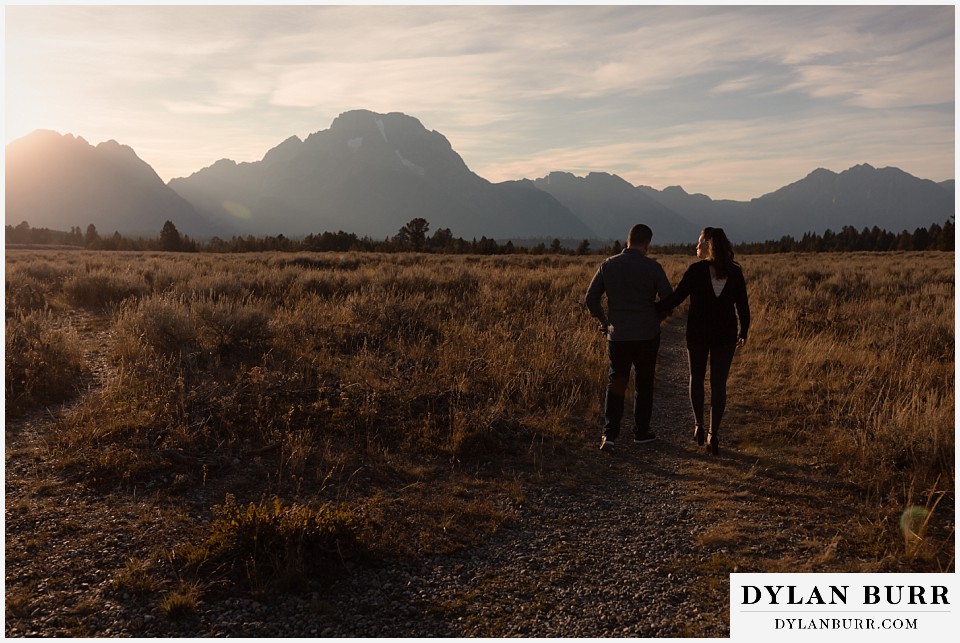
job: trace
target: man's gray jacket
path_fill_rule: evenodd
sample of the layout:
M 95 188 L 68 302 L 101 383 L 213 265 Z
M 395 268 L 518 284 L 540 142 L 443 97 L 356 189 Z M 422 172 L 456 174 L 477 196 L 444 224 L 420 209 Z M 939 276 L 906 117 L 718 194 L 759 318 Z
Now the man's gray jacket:
M 657 296 L 662 300 L 673 292 L 664 270 L 658 262 L 648 257 L 640 250 L 628 247 L 618 255 L 606 259 L 597 270 L 586 293 L 585 304 L 592 315 L 602 322 L 608 323 L 608 340 L 613 341 L 625 341 L 648 340 L 657 337 L 660 331 L 660 318 L 655 307 Z M 608 314 L 604 313 L 601 302 L 604 292 L 607 296 Z

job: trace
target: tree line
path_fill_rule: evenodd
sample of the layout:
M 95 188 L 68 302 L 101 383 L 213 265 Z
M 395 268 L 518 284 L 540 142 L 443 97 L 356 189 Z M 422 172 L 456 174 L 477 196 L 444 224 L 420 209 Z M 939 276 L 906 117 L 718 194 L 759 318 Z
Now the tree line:
M 787 235 L 776 241 L 737 244 L 737 249 L 746 254 L 753 254 L 787 252 L 839 252 L 862 251 L 921 251 L 930 250 L 953 251 L 955 242 L 955 229 L 953 217 L 943 224 L 932 223 L 928 228 L 917 227 L 912 233 L 904 229 L 898 234 L 883 230 L 876 226 L 869 228 L 865 227 L 859 231 L 854 226 L 844 226 L 840 231 L 834 232 L 829 229 L 822 234 L 807 232 L 799 240 Z
M 102 237 L 94 224 L 89 224 L 84 232 L 80 227 L 72 227 L 69 232 L 45 228 L 32 228 L 26 220 L 15 226 L 5 225 L 5 245 L 39 245 L 76 247 L 97 250 L 157 250 L 194 252 L 203 250 L 204 245 L 179 232 L 171 221 L 166 221 L 157 238 L 125 237 L 118 232 Z
M 468 241 L 453 235 L 449 228 L 441 228 L 428 235 L 430 222 L 416 217 L 400 228 L 396 235 L 380 240 L 341 231 L 310 234 L 296 240 L 283 235 L 215 237 L 202 242 L 179 232 L 174 223 L 166 221 L 156 238 L 126 237 L 117 232 L 103 237 L 92 223 L 83 232 L 79 226 L 63 231 L 32 227 L 25 221 L 16 226 L 5 225 L 6 245 L 56 245 L 101 250 L 150 250 L 186 252 L 236 253 L 272 251 L 289 252 L 416 252 L 493 255 L 500 254 L 589 254 L 610 255 L 619 253 L 623 247 L 619 241 L 592 249 L 590 240 L 559 240 L 518 243 L 511 241 L 501 242 L 485 237 Z M 799 239 L 786 235 L 777 240 L 734 244 L 735 250 L 743 254 L 762 254 L 798 252 L 905 251 L 954 251 L 955 236 L 954 219 L 947 222 L 896 234 L 876 227 L 859 230 L 852 226 L 844 226 L 838 233 L 828 229 L 823 233 L 807 232 Z M 654 245 L 651 251 L 663 254 L 692 254 L 696 243 Z

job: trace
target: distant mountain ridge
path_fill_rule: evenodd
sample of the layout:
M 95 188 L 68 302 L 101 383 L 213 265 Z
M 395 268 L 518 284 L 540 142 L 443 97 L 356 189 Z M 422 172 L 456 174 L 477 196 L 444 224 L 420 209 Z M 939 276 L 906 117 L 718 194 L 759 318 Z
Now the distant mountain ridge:
M 699 230 L 694 224 L 663 203 L 633 186 L 619 176 L 603 173 L 591 173 L 582 178 L 563 172 L 554 172 L 545 177 L 534 181 L 536 187 L 551 194 L 568 207 L 594 230 L 600 239 L 621 239 L 634 223 L 643 222 L 652 228 L 658 241 L 677 242 L 697 237 Z
M 801 180 L 750 202 L 745 224 L 765 239 L 777 233 L 799 236 L 808 231 L 822 231 L 832 227 L 836 232 L 840 225 L 852 225 L 857 228 L 876 226 L 891 231 L 908 230 L 944 222 L 955 213 L 954 192 L 932 181 L 919 179 L 895 167 L 877 169 L 868 164 L 861 164 L 839 173 L 820 168 Z
M 293 135 L 265 153 L 260 161 L 239 164 L 226 158 L 183 178 L 166 183 L 131 149 L 112 140 L 93 147 L 82 138 L 41 130 L 9 144 L 6 151 L 6 222 L 13 225 L 27 220 L 32 226 L 68 229 L 93 223 L 101 233 L 156 235 L 166 219 L 191 236 L 276 235 L 296 236 L 338 230 L 381 239 L 395 234 L 409 219 L 427 218 L 433 231 L 444 227 L 461 238 L 560 238 L 622 241 L 632 223 L 645 222 L 654 229 L 654 243 L 691 242 L 705 225 L 723 226 L 734 241 L 760 241 L 852 225 L 858 229 L 877 227 L 896 232 L 944 222 L 954 215 L 954 180 L 935 183 L 891 167 L 878 169 L 864 163 L 839 173 L 819 168 L 800 180 L 749 201 L 715 200 L 673 185 L 662 190 L 632 185 L 619 176 L 595 171 L 583 177 L 558 171 L 536 179 L 492 183 L 472 172 L 442 134 L 428 130 L 413 116 L 357 110 L 340 114 L 328 128 L 301 139 Z
M 440 133 L 426 130 L 418 120 L 400 113 L 382 114 L 354 110 L 338 116 L 329 129 L 310 135 L 304 142 L 292 137 L 267 153 L 261 162 L 238 164 L 223 160 L 186 178 L 173 180 L 168 184 L 206 217 L 269 235 L 279 229 L 288 235 L 340 229 L 375 238 L 394 233 L 412 218 L 423 217 L 435 228 L 450 228 L 454 234 L 465 238 L 487 236 L 531 236 L 552 229 L 557 236 L 593 237 L 593 231 L 559 202 L 526 180 L 493 184 L 473 173 Z M 241 204 L 241 220 L 224 203 Z
M 94 223 L 101 232 L 121 231 L 131 234 L 157 234 L 166 220 L 200 231 L 208 228 L 190 204 L 168 187 L 150 166 L 139 158 L 131 148 L 110 140 L 94 147 L 81 137 L 63 136 L 50 130 L 38 130 L 29 136 L 10 143 L 6 149 L 5 188 L 5 222 L 15 225 L 25 220 L 33 226 L 65 230 Z

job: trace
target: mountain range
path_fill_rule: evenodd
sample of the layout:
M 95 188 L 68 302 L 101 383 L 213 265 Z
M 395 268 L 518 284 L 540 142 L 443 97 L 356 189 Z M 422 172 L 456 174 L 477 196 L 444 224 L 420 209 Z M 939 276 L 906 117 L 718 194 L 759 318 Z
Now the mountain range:
M 155 236 L 167 219 L 195 238 L 254 234 L 295 236 L 339 230 L 377 239 L 392 236 L 412 218 L 426 218 L 432 229 L 449 228 L 454 236 L 465 238 L 622 240 L 631 225 L 642 221 L 654 228 L 654 243 L 692 242 L 704 225 L 723 226 L 734 241 L 758 241 L 852 226 L 858 229 L 875 226 L 895 232 L 942 223 L 954 215 L 954 180 L 936 183 L 890 167 L 878 169 L 864 163 L 839 173 L 820 168 L 790 185 L 748 201 L 716 200 L 672 186 L 662 190 L 634 185 L 615 175 L 595 171 L 582 178 L 566 172 L 553 172 L 539 179 L 492 183 L 471 171 L 442 134 L 428 130 L 415 118 L 399 113 L 383 114 L 358 109 L 339 115 L 329 127 L 302 140 L 294 135 L 268 151 L 260 161 L 238 163 L 227 158 L 167 184 L 130 148 L 111 140 L 94 147 L 79 137 L 41 130 L 8 144 L 6 151 L 6 222 L 64 230 L 93 223 L 101 233 Z

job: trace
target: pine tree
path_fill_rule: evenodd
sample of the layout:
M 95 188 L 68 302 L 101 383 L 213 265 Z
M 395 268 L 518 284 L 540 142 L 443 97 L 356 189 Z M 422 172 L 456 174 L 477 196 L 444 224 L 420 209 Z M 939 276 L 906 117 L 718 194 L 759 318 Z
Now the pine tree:
M 182 240 L 180 234 L 175 225 L 171 221 L 167 220 L 163 226 L 160 233 L 160 246 L 163 251 L 180 251 L 182 244 Z

